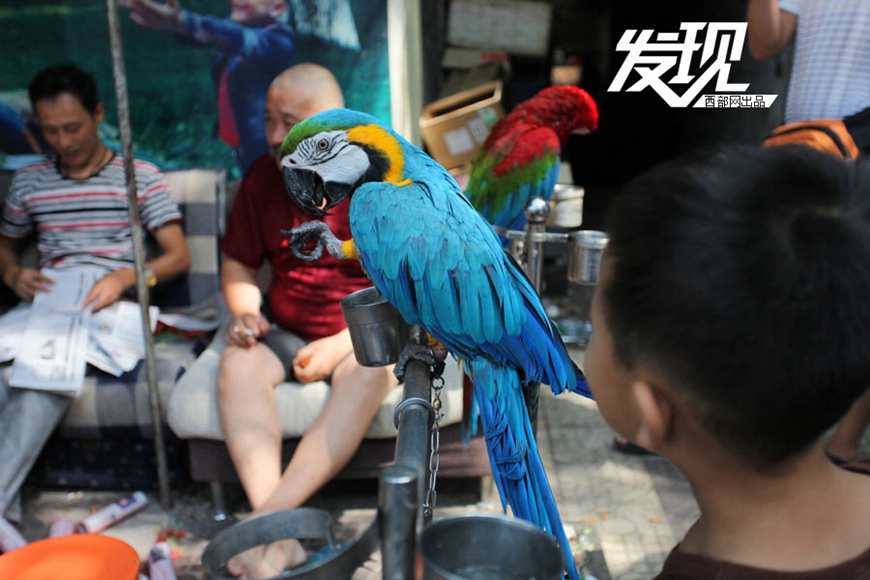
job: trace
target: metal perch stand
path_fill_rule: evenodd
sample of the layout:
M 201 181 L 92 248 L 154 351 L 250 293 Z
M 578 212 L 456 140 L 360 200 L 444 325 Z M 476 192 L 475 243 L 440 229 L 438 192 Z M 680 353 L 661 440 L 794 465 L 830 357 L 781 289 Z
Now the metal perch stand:
M 163 434 L 162 414 L 159 396 L 153 338 L 149 310 L 150 303 L 145 273 L 145 256 L 133 161 L 133 146 L 128 104 L 126 78 L 122 48 L 120 26 L 118 15 L 117 0 L 106 0 L 112 61 L 121 141 L 124 160 L 130 220 L 134 250 L 137 296 L 140 307 L 145 348 L 145 366 L 156 458 L 161 505 L 165 510 L 172 506 L 165 445 Z
M 430 401 L 430 389 L 431 379 L 429 366 L 419 360 L 412 360 L 407 365 L 405 373 L 404 398 L 396 410 L 395 419 L 398 431 L 394 465 L 381 471 L 379 482 L 378 512 L 381 543 L 384 580 L 400 580 L 414 577 L 414 559 L 416 548 L 416 531 L 420 502 L 425 495 L 424 484 L 427 480 L 428 433 L 434 419 L 435 412 Z M 425 333 L 418 325 L 411 328 L 411 343 L 421 345 L 429 344 Z

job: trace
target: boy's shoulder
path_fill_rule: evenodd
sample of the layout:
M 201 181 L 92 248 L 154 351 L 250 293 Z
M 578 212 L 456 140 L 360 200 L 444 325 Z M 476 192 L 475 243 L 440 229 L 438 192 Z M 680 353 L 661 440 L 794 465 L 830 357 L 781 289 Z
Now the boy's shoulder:
M 829 528 L 828 533 L 844 535 L 856 540 L 859 535 L 867 537 L 866 548 L 856 556 L 845 560 L 835 565 L 811 570 L 785 572 L 733 563 L 700 554 L 681 551 L 679 544 L 670 552 L 660 573 L 654 580 L 699 580 L 713 578 L 720 580 L 815 580 L 842 579 L 870 579 L 870 535 L 867 535 L 867 525 L 861 524 L 859 528 L 849 527 L 848 514 L 856 509 L 863 510 L 860 505 L 866 505 L 866 501 L 850 500 L 844 511 L 835 512 L 843 514 L 842 518 L 834 518 L 843 525 L 836 532 Z M 870 459 L 859 459 L 841 466 L 844 470 L 864 475 L 870 475 Z M 827 553 L 828 549 L 819 542 L 819 551 Z M 863 548 L 859 539 L 855 553 Z M 870 477 L 865 484 L 870 487 Z M 822 528 L 830 526 L 828 521 Z M 803 542 L 808 541 L 805 535 Z
M 654 580 L 706 580 L 713 578 L 720 580 L 826 580 L 865 579 L 870 578 L 870 548 L 855 558 L 834 566 L 813 571 L 801 571 L 789 572 L 775 571 L 730 563 L 695 554 L 680 553 L 678 545 L 669 555 L 660 573 Z

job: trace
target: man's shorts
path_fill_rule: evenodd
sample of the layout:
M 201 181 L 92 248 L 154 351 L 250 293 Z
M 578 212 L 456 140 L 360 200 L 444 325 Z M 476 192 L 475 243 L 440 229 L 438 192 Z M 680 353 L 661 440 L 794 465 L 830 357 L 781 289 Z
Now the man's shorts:
M 271 323 L 269 332 L 259 340 L 277 355 L 285 370 L 285 380 L 290 381 L 295 381 L 295 374 L 293 368 L 293 360 L 300 349 L 307 344 L 307 341 L 274 323 Z

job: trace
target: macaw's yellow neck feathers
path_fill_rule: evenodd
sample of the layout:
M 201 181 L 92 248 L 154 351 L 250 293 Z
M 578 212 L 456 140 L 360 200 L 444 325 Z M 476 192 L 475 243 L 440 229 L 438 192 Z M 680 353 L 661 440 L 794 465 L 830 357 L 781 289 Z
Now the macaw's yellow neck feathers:
M 358 143 L 379 155 L 386 164 L 383 181 L 400 184 L 403 178 L 404 164 L 404 155 L 401 145 L 397 139 L 382 127 L 372 124 L 355 126 L 348 130 L 348 141 Z

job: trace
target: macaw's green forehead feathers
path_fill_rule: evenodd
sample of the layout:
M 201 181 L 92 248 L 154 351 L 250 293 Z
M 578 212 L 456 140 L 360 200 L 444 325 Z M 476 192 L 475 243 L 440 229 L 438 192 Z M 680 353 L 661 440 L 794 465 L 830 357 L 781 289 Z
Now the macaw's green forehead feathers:
M 333 109 L 315 115 L 295 125 L 287 135 L 283 143 L 281 151 L 282 157 L 295 151 L 301 141 L 323 132 L 347 130 L 360 125 L 376 125 L 385 127 L 378 119 L 370 115 L 348 109 Z

